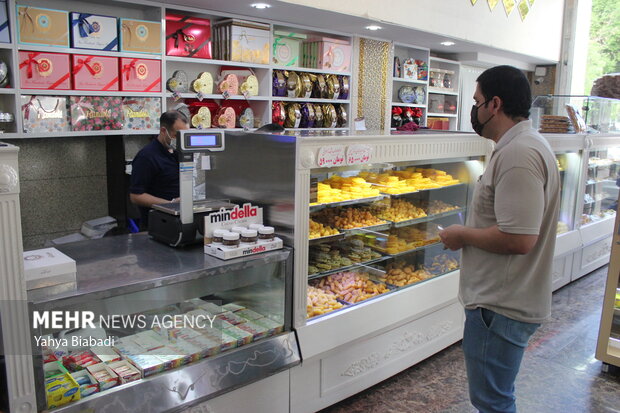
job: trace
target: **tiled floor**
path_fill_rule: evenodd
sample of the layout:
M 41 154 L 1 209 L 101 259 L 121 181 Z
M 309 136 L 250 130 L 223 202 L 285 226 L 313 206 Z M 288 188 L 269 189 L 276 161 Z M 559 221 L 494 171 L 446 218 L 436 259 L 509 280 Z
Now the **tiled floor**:
M 577 413 L 620 412 L 620 378 L 601 372 L 601 362 L 594 358 L 607 271 L 606 266 L 558 290 L 553 297 L 552 319 L 541 326 L 532 338 L 526 352 L 516 384 L 517 406 L 520 413 Z M 369 389 L 326 409 L 320 413 L 437 413 L 441 412 L 464 413 L 476 412 L 468 400 L 466 375 L 460 342 L 434 356 Z

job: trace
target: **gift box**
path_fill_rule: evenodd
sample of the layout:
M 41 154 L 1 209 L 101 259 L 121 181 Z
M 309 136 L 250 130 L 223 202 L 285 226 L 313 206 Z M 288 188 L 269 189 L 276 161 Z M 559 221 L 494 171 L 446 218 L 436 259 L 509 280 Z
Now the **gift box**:
M 72 131 L 110 130 L 117 130 L 122 129 L 122 99 L 119 97 L 111 97 L 89 96 L 85 97 L 75 96 L 70 96 L 71 120 Z
M 118 62 L 118 58 L 114 57 L 95 56 L 85 55 L 72 55 L 73 71 L 72 69 L 73 87 L 76 90 L 115 91 L 119 90 Z
M 292 67 L 298 67 L 301 63 L 301 51 L 302 41 L 308 37 L 304 34 L 294 33 L 292 32 L 282 31 L 274 30 L 273 55 L 273 60 L 274 64 Z
M 70 130 L 70 124 L 68 118 L 67 101 L 67 97 L 38 96 L 21 95 L 21 106 L 23 131 L 26 133 L 50 133 L 65 132 Z
M 67 90 L 71 89 L 70 59 L 68 54 L 19 51 L 20 86 L 24 89 L 44 89 Z
M 121 58 L 120 87 L 122 91 L 157 92 L 161 92 L 161 61 L 148 59 L 125 58 Z
M 116 17 L 104 16 L 84 13 L 70 12 L 71 30 L 71 47 L 97 50 L 118 51 L 118 25 Z
M 131 19 L 120 18 L 120 22 L 121 52 L 133 52 L 157 54 L 161 54 L 161 23 L 157 22 Z
M 124 129 L 142 130 L 159 129 L 159 118 L 161 115 L 161 98 L 124 98 L 122 103 L 123 115 L 123 121 Z
M 69 39 L 68 12 L 65 11 L 25 6 L 20 6 L 17 6 L 17 25 L 18 43 L 46 46 L 69 47 Z
M 7 11 L 7 7 L 6 0 L 0 0 L 0 42 L 5 43 L 10 43 L 11 41 L 10 36 L 9 23 Z
M 249 21 L 234 19 L 228 19 L 217 24 L 217 44 L 222 45 L 219 59 L 262 64 L 268 64 L 270 52 L 270 29 L 268 24 L 258 23 Z
M 323 37 L 310 39 L 308 42 L 304 42 L 304 55 L 306 59 L 304 62 L 307 67 L 329 70 L 340 71 L 347 71 L 351 70 L 351 46 L 349 41 L 345 40 Z
M 166 16 L 166 55 L 211 59 L 211 24 L 209 19 L 187 16 L 183 16 L 167 13 Z

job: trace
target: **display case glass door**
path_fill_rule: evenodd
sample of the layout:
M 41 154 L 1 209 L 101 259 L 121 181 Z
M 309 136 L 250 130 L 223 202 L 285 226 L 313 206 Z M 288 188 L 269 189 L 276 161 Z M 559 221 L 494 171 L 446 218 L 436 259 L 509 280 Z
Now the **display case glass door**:
M 575 189 L 578 187 L 579 173 L 581 165 L 581 152 L 573 151 L 560 152 L 556 152 L 556 160 L 560 175 L 560 185 L 561 195 L 560 208 L 557 231 L 558 235 L 571 231 L 576 229 L 575 222 L 575 207 L 578 193 Z
M 586 177 L 585 182 L 584 205 L 581 220 L 582 227 L 609 217 L 614 217 L 616 213 L 619 187 L 620 159 L 620 146 L 606 149 L 598 149 L 589 151 Z
M 381 164 L 314 171 L 311 176 L 310 239 L 308 269 L 307 317 L 317 321 L 326 314 L 347 309 L 367 300 L 377 299 L 403 288 L 410 288 L 431 279 L 458 270 L 460 263 L 460 252 L 445 250 L 437 233 L 448 225 L 465 223 L 468 202 L 477 178 L 481 175 L 483 168 L 482 157 L 468 159 L 452 159 Z

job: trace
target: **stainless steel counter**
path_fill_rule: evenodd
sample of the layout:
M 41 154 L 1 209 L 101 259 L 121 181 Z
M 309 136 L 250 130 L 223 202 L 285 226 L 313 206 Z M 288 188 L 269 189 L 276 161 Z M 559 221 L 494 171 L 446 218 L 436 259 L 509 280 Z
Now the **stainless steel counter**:
M 212 284 L 215 289 L 219 276 L 233 272 L 277 262 L 285 262 L 290 253 L 290 249 L 284 249 L 226 261 L 204 254 L 202 245 L 176 249 L 153 240 L 145 233 L 121 235 L 63 245 L 55 247 L 77 262 L 77 290 L 61 293 L 40 298 L 33 298 L 29 295 L 29 300 L 38 307 L 47 303 L 59 306 L 77 304 L 86 300 L 91 301 L 148 290 L 172 284 L 212 277 Z

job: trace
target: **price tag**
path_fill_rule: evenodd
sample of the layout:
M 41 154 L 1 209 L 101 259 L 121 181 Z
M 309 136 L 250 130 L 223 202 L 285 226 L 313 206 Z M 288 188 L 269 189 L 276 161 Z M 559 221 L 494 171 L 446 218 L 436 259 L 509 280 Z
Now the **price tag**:
M 230 97 L 230 93 L 226 90 L 222 93 L 222 95 L 224 99 L 228 99 Z
M 204 96 L 201 92 L 197 92 L 197 95 L 196 96 L 199 101 L 202 101 L 204 98 Z
M 246 100 L 248 100 L 249 94 L 247 90 L 244 90 L 242 93 L 242 94 Z
M 356 118 L 354 121 L 354 129 L 358 131 L 361 131 L 366 130 L 365 122 L 365 118 L 363 117 L 359 117 L 361 118 Z
M 347 147 L 346 156 L 346 161 L 347 165 L 352 165 L 369 163 L 372 151 L 372 147 L 368 145 L 363 145 L 357 144 L 355 145 L 351 145 Z
M 318 152 L 317 163 L 319 167 L 329 167 L 340 166 L 345 164 L 345 147 L 342 145 L 331 145 L 329 146 L 325 146 L 320 148 Z
M 172 97 L 175 102 L 181 99 L 181 97 L 180 93 L 175 91 L 175 92 L 172 93 Z

